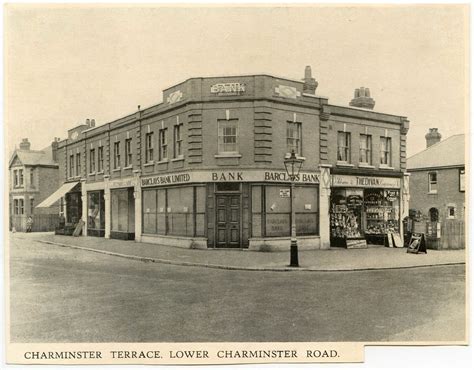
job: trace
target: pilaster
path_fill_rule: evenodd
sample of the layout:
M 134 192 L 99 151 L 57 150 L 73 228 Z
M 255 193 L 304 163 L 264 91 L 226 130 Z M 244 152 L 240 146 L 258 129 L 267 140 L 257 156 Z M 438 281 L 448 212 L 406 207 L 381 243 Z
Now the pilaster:
M 111 225 L 111 204 L 110 189 L 109 184 L 110 176 L 108 175 L 104 175 L 104 207 L 105 227 L 105 231 L 104 236 L 106 239 L 110 239 Z
M 142 227 L 142 193 L 140 177 L 141 177 L 141 170 L 135 170 L 134 175 L 136 178 L 134 190 L 135 208 L 135 241 L 139 242 L 141 241 Z
M 86 179 L 81 179 L 81 190 L 82 210 L 82 221 L 84 222 L 83 231 L 82 230 L 83 236 L 87 236 L 88 216 L 87 192 L 86 185 Z
M 331 184 L 331 178 L 330 171 L 331 165 L 325 164 L 319 164 L 320 176 L 319 203 L 319 231 L 320 237 L 321 249 L 329 249 L 330 245 L 330 222 L 329 224 L 330 216 L 330 206 Z

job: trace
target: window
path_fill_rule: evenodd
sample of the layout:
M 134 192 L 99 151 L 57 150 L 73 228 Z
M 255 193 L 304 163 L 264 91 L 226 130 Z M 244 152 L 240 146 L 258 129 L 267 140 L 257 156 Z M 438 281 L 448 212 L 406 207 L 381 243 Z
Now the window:
M 294 151 L 296 155 L 301 156 L 302 151 L 301 150 L 301 123 L 298 123 L 288 122 L 287 129 L 287 152 L 290 153 L 294 150 Z
M 459 191 L 461 192 L 465 192 L 465 170 L 464 168 L 459 170 Z
M 103 164 L 103 146 L 99 146 L 101 147 L 98 147 L 98 159 L 97 161 L 98 165 L 98 169 L 97 167 L 98 172 L 103 172 L 104 169 Z
M 17 213 L 23 215 L 24 213 L 24 199 L 20 199 L 18 200 L 19 202 L 19 213 Z
M 391 166 L 391 138 L 387 137 L 381 137 L 380 148 L 380 164 L 383 165 L 387 166 Z
M 365 164 L 371 165 L 372 163 L 372 139 L 371 135 L 360 134 L 360 139 L 359 161 L 359 162 Z
M 429 209 L 430 221 L 433 222 L 438 222 L 439 220 L 439 214 L 438 209 L 433 207 Z
M 162 161 L 167 159 L 168 152 L 167 151 L 167 129 L 163 129 L 159 130 L 159 161 Z
M 350 133 L 346 132 L 338 132 L 338 141 L 337 160 L 340 161 L 346 162 L 350 162 Z
M 95 149 L 90 149 L 90 166 L 89 173 L 95 173 L 96 168 L 95 163 Z
M 456 217 L 456 210 L 455 206 L 451 206 L 451 205 L 447 207 L 447 218 L 450 219 L 455 219 Z
M 429 188 L 429 193 L 437 193 L 438 187 L 437 177 L 437 173 L 435 172 L 430 172 L 429 174 L 428 172 Z
M 69 160 L 69 175 L 70 177 L 74 177 L 74 155 L 70 155 Z
M 218 121 L 218 153 L 238 153 L 238 132 L 237 121 Z
M 114 145 L 114 169 L 119 169 L 121 165 L 120 162 L 120 142 L 115 142 Z
M 19 172 L 19 186 L 23 186 L 24 183 L 23 170 L 22 169 L 18 170 Z
M 151 133 L 147 133 L 145 139 L 145 161 L 146 163 L 154 161 L 153 160 L 153 132 L 149 132 Z
M 14 199 L 13 202 L 13 212 L 16 216 L 18 213 L 18 199 Z
M 18 175 L 18 171 L 16 170 L 13 171 L 14 186 L 17 187 L 19 183 Z
M 81 162 L 80 153 L 77 153 L 76 156 L 76 176 L 81 176 Z
M 133 166 L 132 165 L 132 157 L 133 159 L 132 147 L 131 142 L 132 144 L 132 139 L 126 139 L 125 144 L 125 167 Z
M 34 210 L 34 199 L 32 198 L 30 198 L 30 213 L 33 214 Z
M 178 158 L 178 157 L 182 156 L 182 130 L 183 124 L 179 124 L 174 126 L 174 158 Z
M 34 180 L 34 169 L 30 169 L 30 185 L 31 187 L 35 187 Z

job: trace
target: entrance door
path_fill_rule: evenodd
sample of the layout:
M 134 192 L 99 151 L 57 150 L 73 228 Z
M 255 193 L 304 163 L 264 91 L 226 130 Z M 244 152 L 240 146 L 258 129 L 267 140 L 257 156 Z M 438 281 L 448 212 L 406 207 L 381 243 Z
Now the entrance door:
M 240 248 L 240 195 L 216 195 L 217 211 L 216 217 L 217 221 L 217 234 L 216 247 L 227 248 Z

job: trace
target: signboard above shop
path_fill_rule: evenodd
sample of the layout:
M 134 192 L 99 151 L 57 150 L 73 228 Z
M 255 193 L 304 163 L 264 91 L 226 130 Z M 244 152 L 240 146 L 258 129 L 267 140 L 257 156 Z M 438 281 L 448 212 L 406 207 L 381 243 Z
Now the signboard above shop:
M 399 189 L 401 185 L 400 178 L 383 177 L 365 176 L 336 175 L 331 175 L 331 181 L 332 187 L 350 187 L 373 188 L 390 188 Z
M 146 177 L 141 179 L 142 187 L 179 184 L 190 183 L 225 182 L 273 182 L 288 183 L 291 181 L 285 171 L 246 170 L 239 171 L 191 171 Z M 296 177 L 295 182 L 301 184 L 319 184 L 319 173 L 303 172 Z

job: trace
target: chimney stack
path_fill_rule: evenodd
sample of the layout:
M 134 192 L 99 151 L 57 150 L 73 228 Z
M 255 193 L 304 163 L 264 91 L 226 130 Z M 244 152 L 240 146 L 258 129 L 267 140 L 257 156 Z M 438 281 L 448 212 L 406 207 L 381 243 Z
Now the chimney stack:
M 20 148 L 20 150 L 30 150 L 31 145 L 28 139 L 29 138 L 23 138 L 22 141 L 19 146 Z
M 349 105 L 352 106 L 356 107 L 369 109 L 373 109 L 375 105 L 375 101 L 370 97 L 370 92 L 369 88 L 360 87 L 360 88 L 355 89 L 354 94 L 354 98 L 350 101 Z
M 429 132 L 425 135 L 426 142 L 426 146 L 427 148 L 441 141 L 442 135 L 438 132 L 438 128 L 429 128 Z
M 317 87 L 318 83 L 312 76 L 311 66 L 306 66 L 305 69 L 305 73 L 303 81 L 304 81 L 303 89 L 303 93 L 311 94 L 314 95 Z
M 58 162 L 57 154 L 58 150 L 58 143 L 60 139 L 60 138 L 55 137 L 54 140 L 51 145 L 52 149 L 52 159 L 54 162 Z
M 90 126 L 91 128 L 95 127 L 95 119 L 91 119 Z
M 86 125 L 89 127 L 91 127 L 91 124 L 90 119 L 86 119 Z

